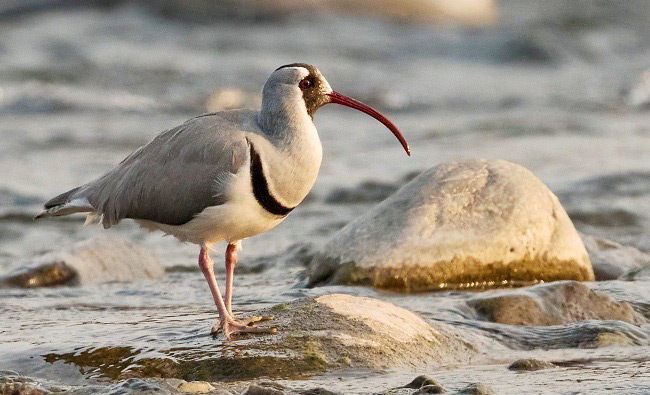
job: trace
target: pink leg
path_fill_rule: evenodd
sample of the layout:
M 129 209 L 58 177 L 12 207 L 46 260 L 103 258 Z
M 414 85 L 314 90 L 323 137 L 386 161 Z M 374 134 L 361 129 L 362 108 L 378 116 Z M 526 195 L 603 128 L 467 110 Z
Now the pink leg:
M 228 310 L 224 302 L 217 283 L 214 273 L 214 263 L 208 254 L 206 246 L 202 246 L 200 251 L 199 260 L 199 265 L 208 284 L 218 311 L 220 321 L 225 321 L 229 316 Z
M 234 317 L 231 306 L 233 290 L 234 280 L 234 269 L 237 262 L 237 248 L 235 244 L 229 243 L 227 247 L 225 255 L 226 277 L 225 305 L 225 306 L 229 314 Z
M 233 245 L 229 244 L 227 251 L 226 258 L 228 268 L 229 255 L 230 247 L 233 246 L 234 256 L 234 261 L 230 266 L 230 275 L 227 275 L 227 292 L 228 306 L 227 308 L 220 292 L 214 273 L 214 264 L 208 254 L 206 246 L 202 246 L 199 257 L 199 265 L 210 288 L 219 316 L 219 323 L 212 328 L 212 332 L 216 333 L 218 329 L 223 329 L 226 338 L 231 339 L 233 335 L 244 333 L 275 333 L 277 329 L 273 327 L 269 328 L 260 328 L 252 326 L 253 322 L 264 320 L 265 317 L 254 317 L 247 322 L 239 322 L 235 320 L 230 312 L 230 299 L 232 295 L 232 270 L 234 270 L 234 265 L 236 261 L 236 251 Z

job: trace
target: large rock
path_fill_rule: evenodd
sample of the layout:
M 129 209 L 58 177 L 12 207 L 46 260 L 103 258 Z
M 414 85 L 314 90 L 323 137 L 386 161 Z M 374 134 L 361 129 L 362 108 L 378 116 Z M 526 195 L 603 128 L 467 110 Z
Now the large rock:
M 650 256 L 631 246 L 625 246 L 613 241 L 582 234 L 582 239 L 588 252 L 595 274 L 596 280 L 600 281 L 617 279 L 631 271 L 645 266 L 650 264 Z
M 278 324 L 278 334 L 271 337 L 263 348 L 271 347 L 296 359 L 295 363 L 301 362 L 329 369 L 339 367 L 368 368 L 380 369 L 399 366 L 417 367 L 432 363 L 453 363 L 470 360 L 477 352 L 476 347 L 457 334 L 454 328 L 440 324 L 429 324 L 410 311 L 377 299 L 340 294 L 334 294 L 299 300 L 286 305 L 277 306 L 269 311 L 275 315 L 274 324 Z
M 637 312 L 625 301 L 616 301 L 606 295 L 592 290 L 582 283 L 570 281 L 548 284 L 544 284 L 509 292 L 500 291 L 471 299 L 466 303 L 474 309 L 480 318 L 489 321 L 504 324 L 523 326 L 545 326 L 566 324 L 578 321 L 591 320 L 617 320 L 639 325 L 648 322 L 645 318 Z
M 141 279 L 161 278 L 166 272 L 155 256 L 150 250 L 121 238 L 104 236 L 80 242 L 65 250 L 49 253 L 38 259 L 35 267 L 23 273 L 13 275 L 2 280 L 0 284 L 28 288 L 65 285 L 74 285 L 111 282 L 128 282 Z
M 424 172 L 387 199 L 336 233 L 314 256 L 308 270 L 309 284 L 365 284 L 402 291 L 423 291 L 456 288 L 486 287 L 568 279 L 587 281 L 595 279 L 585 247 L 565 211 L 553 193 L 527 169 L 509 162 L 498 161 L 467 161 L 443 164 Z
M 122 365 L 123 372 L 117 372 L 117 377 L 171 377 L 194 381 L 250 380 L 261 377 L 272 378 L 299 378 L 343 368 L 365 369 L 408 368 L 464 363 L 473 359 L 478 353 L 478 345 L 484 345 L 485 338 L 462 329 L 438 323 L 430 324 L 411 312 L 383 301 L 365 297 L 336 294 L 297 300 L 255 313 L 265 315 L 272 314 L 274 318 L 271 324 L 278 327 L 277 334 L 248 336 L 228 342 L 223 351 L 198 354 L 196 350 L 189 350 L 186 355 L 182 350 L 168 351 L 174 358 L 140 357 L 136 366 L 129 362 Z M 88 366 L 90 358 L 77 351 L 58 358 L 72 364 Z M 107 365 L 105 357 L 97 355 L 98 349 L 93 349 L 93 361 Z M 105 354 L 116 351 L 104 350 Z

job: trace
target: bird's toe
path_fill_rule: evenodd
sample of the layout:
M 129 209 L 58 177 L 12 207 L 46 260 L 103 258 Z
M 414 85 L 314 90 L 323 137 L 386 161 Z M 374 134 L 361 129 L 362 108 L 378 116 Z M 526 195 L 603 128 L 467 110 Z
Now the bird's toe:
M 272 334 L 277 332 L 277 327 L 258 327 L 253 325 L 253 323 L 245 324 L 234 321 L 232 322 L 226 322 L 223 326 L 224 335 L 228 339 L 245 334 Z
M 263 316 L 259 316 L 247 317 L 240 320 L 234 320 L 239 324 L 249 326 L 253 326 L 255 323 L 273 320 L 274 317 L 271 315 L 267 315 Z
M 241 320 L 229 319 L 220 321 L 213 326 L 211 330 L 211 334 L 214 335 L 218 334 L 219 332 L 223 332 L 226 339 L 231 339 L 234 337 L 245 334 L 272 334 L 277 332 L 277 327 L 272 326 L 270 327 L 259 327 L 254 325 L 258 322 L 268 321 L 273 319 L 273 316 L 255 316 L 253 317 L 248 317 Z

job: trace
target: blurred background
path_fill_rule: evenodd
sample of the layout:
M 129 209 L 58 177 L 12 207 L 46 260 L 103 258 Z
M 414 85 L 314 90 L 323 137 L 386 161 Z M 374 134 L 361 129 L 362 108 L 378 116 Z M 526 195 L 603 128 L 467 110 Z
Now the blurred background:
M 650 1 L 644 0 L 257 0 L 87 0 L 0 0 L 0 276 L 32 266 L 37 256 L 101 234 L 120 234 L 157 252 L 168 272 L 165 281 L 45 290 L 4 290 L 0 310 L 7 326 L 1 328 L 5 367 L 69 382 L 80 379 L 78 371 L 30 357 L 55 352 L 64 356 L 72 349 L 93 349 L 110 343 L 129 344 L 137 351 L 179 346 L 204 350 L 221 347 L 202 334 L 214 318 L 213 306 L 200 273 L 196 271 L 197 248 L 140 230 L 128 220 L 106 232 L 98 227 L 82 228 L 80 216 L 35 223 L 31 220 L 48 198 L 99 176 L 157 134 L 203 112 L 260 105 L 260 89 L 272 71 L 286 63 L 305 62 L 317 66 L 335 90 L 378 108 L 397 124 L 411 145 L 412 157 L 407 157 L 392 135 L 372 118 L 340 106 L 326 106 L 314 116 L 325 149 L 321 173 L 311 196 L 275 230 L 245 241 L 241 267 L 254 267 L 240 281 L 235 298 L 239 308 L 257 309 L 315 291 L 293 289 L 300 268 L 261 272 L 257 264 L 268 265 L 295 243 L 318 243 L 387 196 L 419 172 L 442 162 L 460 159 L 506 159 L 529 168 L 556 193 L 579 230 L 650 251 Z M 433 320 L 451 313 L 446 309 L 417 309 Z M 75 326 L 82 319 L 99 325 Z M 397 303 L 413 303 L 411 299 L 397 299 Z
M 398 184 L 403 177 L 445 161 L 463 158 L 502 158 L 527 166 L 558 194 L 579 227 L 649 250 L 650 166 L 650 5 L 648 1 L 408 0 L 309 0 L 226 0 L 97 1 L 47 0 L 2 0 L 0 4 L 0 203 L 3 221 L 36 213 L 39 205 L 53 195 L 98 176 L 161 131 L 200 113 L 240 107 L 259 107 L 261 87 L 274 68 L 287 63 L 305 62 L 317 65 L 335 89 L 379 108 L 400 126 L 413 148 L 413 158 L 405 158 L 393 139 L 375 120 L 332 105 L 320 111 L 315 120 L 324 143 L 325 160 L 314 194 L 325 198 L 333 188 L 354 186 L 364 181 Z

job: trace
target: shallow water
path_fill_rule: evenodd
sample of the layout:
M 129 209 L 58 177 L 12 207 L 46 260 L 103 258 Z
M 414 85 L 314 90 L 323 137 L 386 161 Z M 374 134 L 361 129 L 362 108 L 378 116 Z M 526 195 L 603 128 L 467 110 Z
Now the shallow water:
M 156 375 L 213 381 L 238 379 L 234 372 L 199 369 L 200 361 L 237 352 L 237 343 L 225 343 L 207 334 L 216 317 L 207 286 L 196 266 L 198 248 L 146 232 L 127 221 L 107 231 L 94 227 L 81 228 L 82 218 L 32 222 L 31 218 L 46 199 L 98 176 L 157 133 L 205 110 L 209 95 L 234 87 L 254 96 L 273 68 L 300 60 L 317 65 L 335 89 L 381 109 L 404 131 L 414 154 L 408 159 L 392 136 L 370 117 L 331 105 L 315 116 L 326 155 L 312 196 L 275 229 L 244 242 L 234 300 L 236 312 L 249 312 L 303 296 L 339 292 L 380 297 L 419 313 L 429 320 L 451 323 L 474 332 L 484 354 L 470 366 L 450 366 L 429 371 L 345 372 L 286 383 L 298 388 L 322 386 L 348 393 L 366 393 L 407 383 L 420 372 L 429 374 L 449 391 L 477 381 L 489 384 L 499 393 L 647 393 L 650 389 L 650 329 L 612 321 L 590 321 L 561 326 L 524 328 L 481 322 L 467 312 L 465 301 L 476 294 L 467 292 L 403 295 L 356 287 L 301 288 L 301 266 L 284 251 L 296 244 L 317 244 L 374 204 L 375 197 L 352 203 L 328 198 L 333 191 L 373 180 L 399 187 L 407 176 L 441 162 L 464 158 L 499 158 L 525 165 L 555 191 L 580 230 L 650 251 L 650 111 L 626 104 L 626 94 L 650 65 L 650 10 L 645 6 L 631 17 L 626 9 L 581 9 L 562 18 L 524 2 L 502 2 L 502 24 L 481 29 L 452 26 L 413 27 L 338 16 L 260 23 L 232 20 L 202 26 L 167 20 L 138 7 L 56 9 L 0 20 L 0 224 L 0 277 L 31 266 L 40 255 L 107 232 L 122 235 L 155 251 L 168 271 L 163 280 L 37 289 L 0 289 L 0 368 L 61 385 L 78 386 L 96 384 L 108 391 L 117 379 Z M 590 286 L 617 299 L 629 301 L 650 319 L 650 280 L 597 282 Z M 536 372 L 510 372 L 505 367 L 522 356 L 553 360 L 559 367 Z M 174 370 L 153 361 L 176 361 L 188 369 Z M 224 247 L 217 245 L 212 257 L 220 259 Z M 600 340 L 606 333 L 617 335 L 610 343 Z

